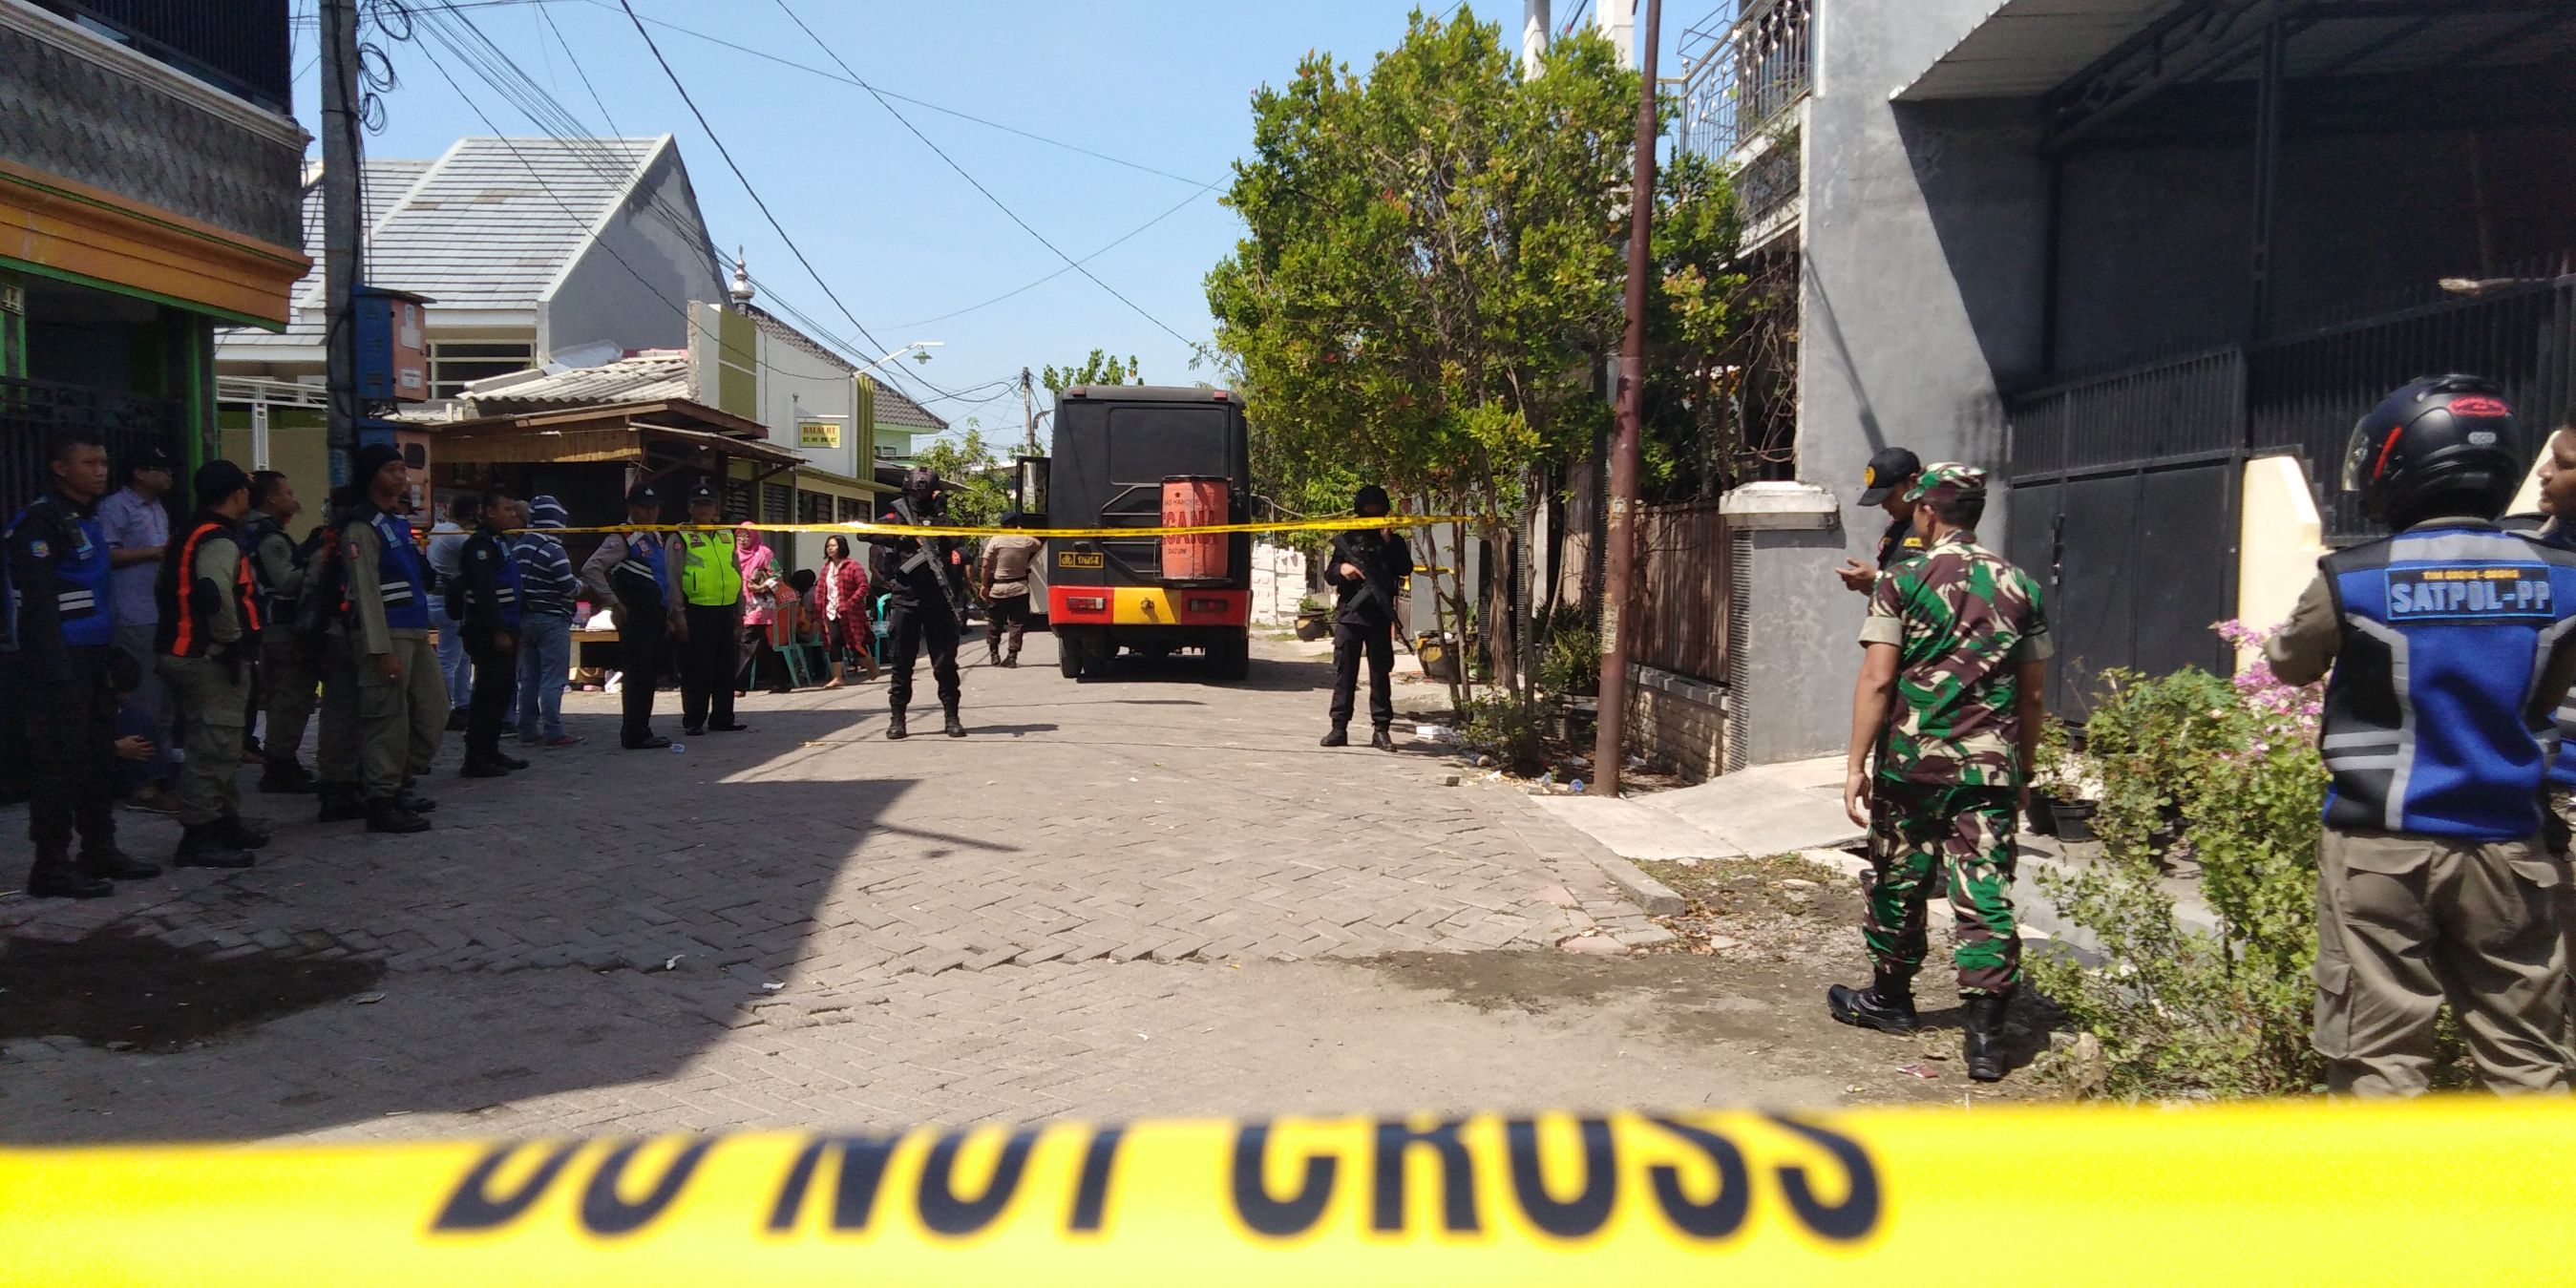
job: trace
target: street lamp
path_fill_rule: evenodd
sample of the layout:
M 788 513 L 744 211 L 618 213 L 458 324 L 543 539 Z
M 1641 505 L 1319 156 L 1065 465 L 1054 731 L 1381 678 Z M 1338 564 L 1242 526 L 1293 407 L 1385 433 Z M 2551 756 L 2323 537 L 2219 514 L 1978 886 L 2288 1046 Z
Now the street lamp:
M 917 362 L 926 363 L 933 357 L 927 350 L 938 347 L 944 347 L 944 341 L 916 341 L 889 352 L 860 369 L 856 374 L 864 374 L 908 354 L 913 354 Z

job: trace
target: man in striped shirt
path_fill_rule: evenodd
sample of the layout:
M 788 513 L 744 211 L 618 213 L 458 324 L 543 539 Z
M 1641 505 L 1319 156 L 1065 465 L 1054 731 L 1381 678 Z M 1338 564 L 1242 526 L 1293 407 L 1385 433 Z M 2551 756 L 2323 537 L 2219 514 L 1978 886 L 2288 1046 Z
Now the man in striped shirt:
M 553 495 L 540 495 L 529 501 L 530 528 L 516 537 L 510 550 L 521 574 L 521 638 L 518 656 L 517 729 L 521 744 L 552 749 L 574 746 L 583 740 L 567 733 L 560 711 L 570 667 L 572 616 L 581 585 L 562 543 L 552 532 L 567 526 L 567 510 Z

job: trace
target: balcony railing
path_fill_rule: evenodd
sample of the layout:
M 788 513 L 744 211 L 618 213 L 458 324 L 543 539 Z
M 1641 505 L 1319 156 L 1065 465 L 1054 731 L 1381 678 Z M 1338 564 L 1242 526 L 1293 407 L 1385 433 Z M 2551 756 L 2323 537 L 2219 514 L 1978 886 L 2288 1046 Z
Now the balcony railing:
M 290 0 L 37 0 L 33 2 L 198 79 L 281 114 L 292 113 Z
M 1685 65 L 1680 146 L 1708 155 L 1727 156 L 1760 139 L 1809 93 L 1814 76 L 1813 0 L 1733 0 L 1685 33 L 1681 47 Z

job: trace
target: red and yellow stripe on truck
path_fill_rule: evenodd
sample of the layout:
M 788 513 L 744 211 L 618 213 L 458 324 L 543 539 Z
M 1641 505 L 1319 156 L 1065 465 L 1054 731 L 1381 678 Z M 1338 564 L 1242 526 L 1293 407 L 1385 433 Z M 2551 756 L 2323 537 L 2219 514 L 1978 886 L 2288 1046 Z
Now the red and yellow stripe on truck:
M 1053 586 L 1049 588 L 1050 625 L 1225 627 L 1249 626 L 1249 590 L 1218 588 L 1204 589 L 1112 586 Z

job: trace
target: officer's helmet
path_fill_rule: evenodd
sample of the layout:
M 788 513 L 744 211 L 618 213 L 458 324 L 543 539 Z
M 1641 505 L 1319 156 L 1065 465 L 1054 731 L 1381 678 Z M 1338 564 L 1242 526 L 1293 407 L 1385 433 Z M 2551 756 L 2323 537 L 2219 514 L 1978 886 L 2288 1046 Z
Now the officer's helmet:
M 2474 517 L 2492 517 L 2504 511 L 2521 482 L 2529 460 L 2519 424 L 2499 385 L 2480 377 L 2456 374 L 2413 382 L 2396 391 L 2357 423 L 2349 443 L 2342 483 L 2345 491 L 2359 495 L 2372 519 L 2401 525 L 2430 516 L 2415 513 L 2424 501 L 2437 496 L 2475 504 Z

